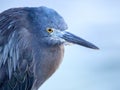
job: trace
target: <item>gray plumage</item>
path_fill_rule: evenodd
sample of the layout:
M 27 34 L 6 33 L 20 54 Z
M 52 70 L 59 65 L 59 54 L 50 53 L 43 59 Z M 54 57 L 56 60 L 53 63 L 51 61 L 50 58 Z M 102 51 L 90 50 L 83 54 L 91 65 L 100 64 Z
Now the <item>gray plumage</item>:
M 46 80 L 53 74 L 58 67 L 60 63 L 63 58 L 64 52 L 64 43 L 72 43 L 77 44 L 91 48 L 95 49 L 99 49 L 97 47 L 90 43 L 72 34 L 65 31 L 67 29 L 67 25 L 64 20 L 55 10 L 47 8 L 48 7 L 34 7 L 30 8 L 26 7 L 24 8 L 16 8 L 10 9 L 5 11 L 0 14 L 0 90 L 38 90 L 38 89 L 44 82 Z

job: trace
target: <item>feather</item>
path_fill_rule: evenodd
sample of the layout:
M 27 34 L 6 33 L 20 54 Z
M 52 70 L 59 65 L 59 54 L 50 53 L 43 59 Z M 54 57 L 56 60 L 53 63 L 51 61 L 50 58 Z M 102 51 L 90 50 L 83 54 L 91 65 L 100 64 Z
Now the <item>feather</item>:
M 22 29 L 25 27 L 21 26 L 19 25 L 25 25 L 22 23 L 20 24 L 21 20 L 24 20 L 24 22 L 26 21 L 24 17 L 21 15 L 25 15 L 26 11 L 22 11 L 22 9 L 18 10 L 19 9 L 11 9 L 9 10 L 4 12 L 0 14 L 0 73 L 3 73 L 1 74 L 0 75 L 0 90 L 30 90 L 31 86 L 32 87 L 34 76 L 30 74 L 27 73 L 31 71 L 29 71 L 28 66 L 31 63 L 27 61 L 31 61 L 32 54 L 31 54 L 32 52 L 28 51 L 30 50 L 25 48 L 29 48 L 29 37 L 28 39 L 29 33 L 27 29 Z M 25 56 L 22 52 L 27 53 Z M 22 28 L 20 27 L 24 27 Z M 28 55 L 29 53 L 30 55 Z

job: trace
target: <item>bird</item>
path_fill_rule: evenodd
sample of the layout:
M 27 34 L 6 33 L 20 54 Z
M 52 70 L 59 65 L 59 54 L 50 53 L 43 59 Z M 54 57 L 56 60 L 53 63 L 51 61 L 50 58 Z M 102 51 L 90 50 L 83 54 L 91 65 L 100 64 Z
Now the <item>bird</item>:
M 11 8 L 0 13 L 0 90 L 38 90 L 41 85 L 50 77 L 51 77 L 53 73 L 57 70 L 61 63 L 63 59 L 64 53 L 64 47 L 68 44 L 75 44 L 83 46 L 88 48 L 95 49 L 99 49 L 98 47 L 91 43 L 67 31 L 68 27 L 63 17 L 55 10 L 47 7 L 45 6 L 41 6 L 39 7 L 23 7 Z

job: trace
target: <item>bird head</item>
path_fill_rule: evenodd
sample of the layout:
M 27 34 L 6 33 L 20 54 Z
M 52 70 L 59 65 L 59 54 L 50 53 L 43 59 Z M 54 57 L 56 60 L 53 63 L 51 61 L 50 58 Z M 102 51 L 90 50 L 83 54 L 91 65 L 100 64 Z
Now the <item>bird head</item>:
M 39 40 L 46 45 L 52 46 L 57 45 L 62 45 L 67 43 L 71 43 L 84 46 L 90 48 L 94 49 L 98 49 L 98 47 L 97 47 L 93 44 L 75 35 L 71 33 L 66 31 L 68 28 L 66 23 L 62 17 L 62 16 L 59 15 L 55 10 L 45 7 L 38 7 L 40 8 L 35 8 L 29 9 L 31 13 L 30 16 L 33 27 L 34 25 L 34 30 L 36 34 L 37 35 L 39 36 Z

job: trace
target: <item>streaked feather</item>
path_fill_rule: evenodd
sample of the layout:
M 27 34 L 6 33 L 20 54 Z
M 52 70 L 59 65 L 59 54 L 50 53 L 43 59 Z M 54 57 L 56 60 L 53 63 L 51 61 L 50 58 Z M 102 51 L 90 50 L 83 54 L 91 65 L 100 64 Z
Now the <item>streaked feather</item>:
M 34 78 L 32 74 L 29 74 L 30 70 L 29 72 L 28 66 L 30 62 L 29 62 L 31 59 L 31 55 L 30 57 L 26 56 L 23 57 L 23 52 L 28 53 L 30 53 L 30 51 L 25 51 L 28 46 L 28 41 L 30 41 L 25 39 L 28 39 L 21 36 L 23 36 L 22 34 L 28 35 L 26 34 L 29 32 L 23 31 L 28 29 L 25 29 L 19 28 L 20 20 L 26 20 L 21 18 L 23 17 L 20 17 L 25 13 L 20 13 L 23 12 L 21 8 L 21 10 L 15 10 L 13 9 L 6 11 L 0 14 L 0 74 L 0 90 L 30 90 L 30 89 L 32 86 L 34 80 L 33 80 Z M 21 31 L 25 33 L 20 33 Z M 18 24 L 17 26 L 15 25 Z M 23 27 L 22 25 L 21 27 Z

